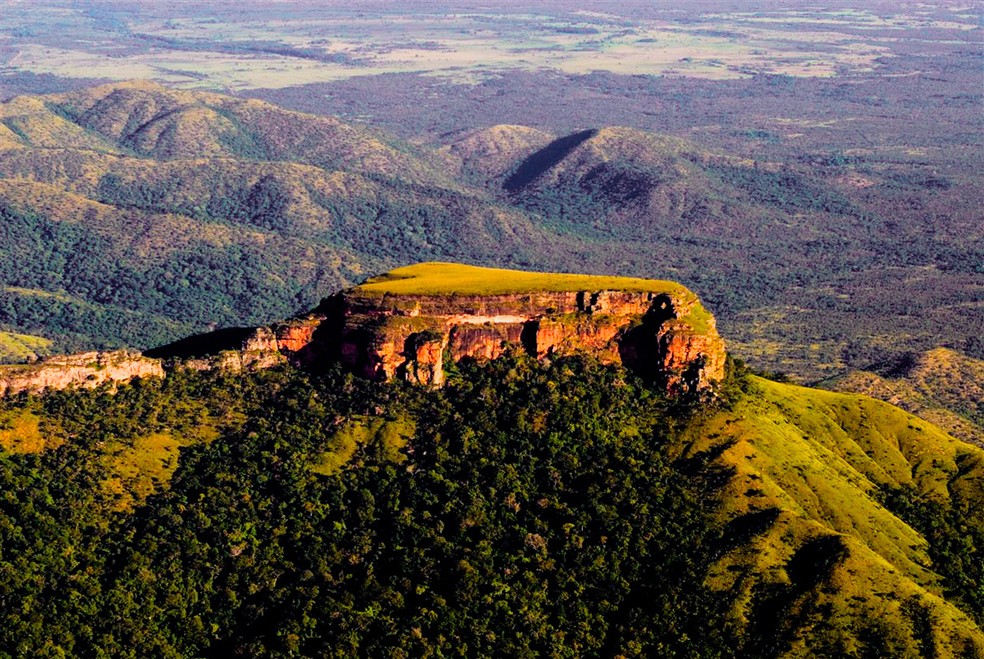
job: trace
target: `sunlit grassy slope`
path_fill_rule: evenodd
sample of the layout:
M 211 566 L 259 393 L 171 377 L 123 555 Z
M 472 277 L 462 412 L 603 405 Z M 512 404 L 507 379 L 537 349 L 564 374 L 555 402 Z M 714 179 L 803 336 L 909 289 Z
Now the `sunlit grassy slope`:
M 333 436 L 325 452 L 311 466 L 311 472 L 329 476 L 335 474 L 351 462 L 358 449 L 369 447 L 388 460 L 395 462 L 403 462 L 407 457 L 401 452 L 414 432 L 415 425 L 412 420 L 401 418 L 388 419 L 356 416 L 346 422 Z
M 710 585 L 731 598 L 736 619 L 755 628 L 771 608 L 780 606 L 790 612 L 786 623 L 792 642 L 791 656 L 828 641 L 843 651 L 857 630 L 849 628 L 852 620 L 877 619 L 896 626 L 905 646 L 919 647 L 904 622 L 908 605 L 930 610 L 939 656 L 959 656 L 969 648 L 984 651 L 984 635 L 962 611 L 940 597 L 939 582 L 922 536 L 878 503 L 875 490 L 907 486 L 942 502 L 959 502 L 971 511 L 979 510 L 984 486 L 984 451 L 957 441 L 935 427 L 893 406 L 862 396 L 832 393 L 753 378 L 749 394 L 730 409 L 720 411 L 689 428 L 680 447 L 682 458 L 708 464 L 725 478 L 715 503 L 726 530 L 723 555 L 708 578 Z
M 62 439 L 56 428 L 49 423 L 47 427 L 42 426 L 44 420 L 33 412 L 26 410 L 6 410 L 0 412 L 0 448 L 11 453 L 39 453 L 45 450 L 55 448 L 62 443 Z
M 674 282 L 636 278 L 578 274 L 531 272 L 479 267 L 453 263 L 429 262 L 398 268 L 378 277 L 372 278 L 357 288 L 362 292 L 386 294 L 449 295 L 490 295 L 544 291 L 587 291 L 610 290 L 645 291 L 680 294 L 688 292 L 683 286 Z
M 42 337 L 8 332 L 0 332 L 0 363 L 7 361 L 20 361 L 27 358 L 44 354 L 51 345 L 51 341 Z

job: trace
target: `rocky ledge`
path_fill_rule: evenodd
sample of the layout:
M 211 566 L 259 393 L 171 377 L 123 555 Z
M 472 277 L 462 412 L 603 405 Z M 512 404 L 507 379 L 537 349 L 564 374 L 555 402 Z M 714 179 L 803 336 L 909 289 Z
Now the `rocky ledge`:
M 0 367 L 0 396 L 27 391 L 37 392 L 46 389 L 64 389 L 70 387 L 94 387 L 109 382 L 125 382 L 137 377 L 164 377 L 164 370 L 160 361 L 148 358 L 136 352 L 122 350 L 109 352 L 93 352 L 49 357 L 33 364 Z
M 616 277 L 523 272 L 441 263 L 425 263 L 398 269 L 327 298 L 310 314 L 262 328 L 231 328 L 189 338 L 142 355 L 127 352 L 83 354 L 56 358 L 34 365 L 0 369 L 0 394 L 51 387 L 88 386 L 146 376 L 162 376 L 169 368 L 222 369 L 266 368 L 287 360 L 313 371 L 335 362 L 357 374 L 373 380 L 401 379 L 430 387 L 444 384 L 447 365 L 465 360 L 493 360 L 509 351 L 522 351 L 540 360 L 579 353 L 591 354 L 604 363 L 620 364 L 662 386 L 670 395 L 709 393 L 724 376 L 726 353 L 714 320 L 691 291 L 674 282 Z
M 325 352 L 359 375 L 378 380 L 404 379 L 418 384 L 439 386 L 444 382 L 446 364 L 466 359 L 491 360 L 512 349 L 541 359 L 578 353 L 589 353 L 604 363 L 617 363 L 658 382 L 672 395 L 709 391 L 724 377 L 726 348 L 715 327 L 715 321 L 692 292 L 673 282 L 579 275 L 550 275 L 486 269 L 450 264 L 422 264 L 397 270 L 325 300 L 318 312 L 333 325 L 324 329 Z

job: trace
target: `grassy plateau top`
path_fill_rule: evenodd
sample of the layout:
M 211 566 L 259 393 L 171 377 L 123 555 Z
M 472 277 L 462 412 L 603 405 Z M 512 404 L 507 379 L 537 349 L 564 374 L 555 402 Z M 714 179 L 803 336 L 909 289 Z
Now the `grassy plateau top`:
M 681 284 L 671 281 L 600 275 L 533 272 L 491 268 L 441 262 L 426 262 L 398 268 L 368 280 L 353 290 L 358 294 L 372 296 L 395 295 L 448 296 L 487 296 L 547 292 L 616 291 L 661 293 L 673 296 L 677 305 L 683 304 L 681 319 L 686 321 L 695 332 L 707 331 L 711 316 L 704 308 L 695 294 Z
M 370 279 L 354 289 L 360 293 L 406 295 L 496 295 L 538 292 L 570 292 L 612 290 L 663 293 L 687 296 L 694 295 L 683 286 L 675 282 L 637 278 L 597 275 L 532 272 L 490 268 L 439 262 L 427 262 L 399 268 Z

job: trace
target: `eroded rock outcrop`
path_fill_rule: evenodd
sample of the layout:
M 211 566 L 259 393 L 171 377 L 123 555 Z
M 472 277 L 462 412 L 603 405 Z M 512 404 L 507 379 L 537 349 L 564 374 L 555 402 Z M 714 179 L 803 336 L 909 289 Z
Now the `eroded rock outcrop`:
M 138 377 L 163 377 L 165 373 L 160 360 L 148 358 L 136 352 L 122 350 L 109 352 L 93 352 L 49 357 L 33 364 L 0 367 L 0 396 L 27 391 L 37 392 L 46 389 L 64 389 L 70 387 L 94 387 L 109 382 L 126 382 Z
M 185 338 L 174 343 L 147 351 L 146 355 L 162 360 L 167 368 L 186 368 L 196 370 L 216 370 L 237 371 L 268 368 L 290 361 L 296 365 L 307 366 L 317 361 L 312 353 L 319 347 L 316 335 L 325 320 L 325 316 L 315 313 L 266 326 L 255 328 L 227 328 Z
M 418 384 L 440 386 L 445 380 L 445 364 L 466 359 L 492 360 L 511 350 L 520 350 L 540 359 L 583 352 L 591 354 L 604 363 L 619 363 L 661 384 L 671 395 L 709 391 L 724 377 L 726 353 L 724 343 L 716 331 L 715 322 L 693 293 L 678 284 L 641 280 L 624 280 L 633 286 L 650 290 L 535 290 L 460 295 L 452 289 L 404 293 L 398 285 L 391 291 L 384 284 L 390 276 L 400 281 L 448 264 L 424 264 L 403 269 L 326 299 L 318 311 L 327 319 L 320 329 L 320 354 L 339 361 L 347 368 L 364 377 L 379 380 L 404 379 Z M 584 276 L 559 276 L 568 287 L 601 279 Z M 485 270 L 453 265 L 455 273 Z
M 513 294 L 473 297 L 410 295 L 366 296 L 357 288 L 326 302 L 343 317 L 336 339 L 339 359 L 346 367 L 367 378 L 381 380 L 399 378 L 425 385 L 442 385 L 445 361 L 492 360 L 509 350 L 522 350 L 540 359 L 582 352 L 592 354 L 604 363 L 620 363 L 661 383 L 672 394 L 709 390 L 724 377 L 725 347 L 709 315 L 698 325 L 690 316 L 697 299 L 651 292 L 593 291 Z
M 523 351 L 539 360 L 585 352 L 605 363 L 621 364 L 662 386 L 671 396 L 709 392 L 724 378 L 726 351 L 712 318 L 692 292 L 672 282 L 597 276 L 531 273 L 435 263 L 402 268 L 325 299 L 317 310 L 307 315 L 260 328 L 229 328 L 194 336 L 146 353 L 93 353 L 53 358 L 37 365 L 13 367 L 0 376 L 0 393 L 52 387 L 87 386 L 163 373 L 170 368 L 242 370 L 271 367 L 286 362 L 314 370 L 336 362 L 364 377 L 375 380 L 401 379 L 425 386 L 442 386 L 447 365 L 468 359 L 493 360 L 510 351 Z

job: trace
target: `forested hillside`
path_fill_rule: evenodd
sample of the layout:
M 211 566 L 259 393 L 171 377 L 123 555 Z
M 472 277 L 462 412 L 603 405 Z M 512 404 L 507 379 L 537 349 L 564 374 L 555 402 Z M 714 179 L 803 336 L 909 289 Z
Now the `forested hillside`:
M 477 656 L 544 654 L 555 656 L 978 656 L 983 651 L 980 547 L 984 546 L 980 515 L 984 453 L 895 408 L 863 398 L 795 387 L 750 377 L 734 364 L 720 400 L 709 407 L 667 399 L 629 373 L 576 357 L 542 365 L 518 355 L 482 366 L 462 364 L 442 390 L 362 381 L 333 371 L 314 377 L 288 368 L 237 376 L 183 372 L 106 391 L 67 391 L 3 402 L 0 423 L 0 654 L 144 656 Z
M 545 248 L 544 234 L 520 213 L 491 202 L 485 193 L 456 184 L 443 157 L 340 121 L 285 111 L 265 103 L 203 93 L 180 92 L 136 82 L 40 99 L 18 97 L 0 107 L 3 130 L 0 157 L 0 227 L 6 247 L 0 257 L 0 324 L 53 338 L 58 349 L 118 345 L 150 347 L 214 325 L 258 324 L 313 307 L 322 296 L 392 264 L 417 260 L 427 255 L 478 261 L 530 259 Z
M 980 356 L 980 227 L 974 202 L 980 195 L 979 180 L 961 175 L 919 177 L 850 158 L 785 162 L 740 158 L 675 137 L 628 128 L 596 127 L 561 136 L 510 124 L 450 135 L 433 147 L 400 140 L 363 125 L 289 111 L 263 102 L 134 81 L 50 96 L 16 98 L 0 105 L 0 220 L 0 331 L 29 338 L 0 342 L 0 360 L 14 361 L 45 352 L 121 346 L 147 348 L 211 328 L 267 323 L 314 307 L 322 297 L 375 273 L 417 261 L 448 260 L 527 269 L 592 272 L 679 280 L 699 293 L 717 315 L 736 350 L 756 366 L 809 380 L 873 363 L 899 352 L 946 346 Z

